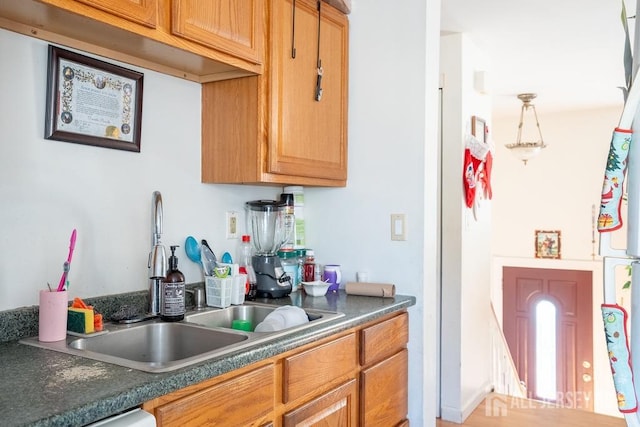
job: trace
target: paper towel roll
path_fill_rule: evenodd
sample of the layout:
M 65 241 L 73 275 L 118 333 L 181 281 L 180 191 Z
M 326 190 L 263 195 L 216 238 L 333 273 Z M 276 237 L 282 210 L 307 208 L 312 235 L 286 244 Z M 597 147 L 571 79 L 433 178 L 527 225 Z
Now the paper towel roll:
M 383 297 L 395 297 L 395 285 L 393 284 L 378 283 L 356 282 L 347 282 L 345 286 L 345 290 L 347 294 L 354 295 L 370 296 Z

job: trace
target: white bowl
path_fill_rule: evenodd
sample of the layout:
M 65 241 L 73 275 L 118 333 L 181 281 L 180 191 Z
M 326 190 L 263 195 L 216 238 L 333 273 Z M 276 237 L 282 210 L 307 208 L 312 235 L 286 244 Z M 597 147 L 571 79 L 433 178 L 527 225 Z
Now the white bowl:
M 305 293 L 311 296 L 321 296 L 325 295 L 331 283 L 321 281 L 305 282 L 303 281 L 302 283 Z

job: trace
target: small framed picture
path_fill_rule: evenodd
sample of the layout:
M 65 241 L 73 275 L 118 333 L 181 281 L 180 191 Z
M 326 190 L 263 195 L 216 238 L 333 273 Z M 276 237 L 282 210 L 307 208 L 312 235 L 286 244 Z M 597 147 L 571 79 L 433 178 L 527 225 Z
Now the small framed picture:
M 535 232 L 535 258 L 544 258 L 561 259 L 561 232 L 558 230 L 551 231 L 537 230 Z
M 478 116 L 472 116 L 472 124 L 471 128 L 473 136 L 480 141 L 486 143 L 486 121 Z
M 143 74 L 50 45 L 48 55 L 47 94 L 45 129 L 45 139 L 56 140 L 128 151 L 140 152 L 143 78 Z

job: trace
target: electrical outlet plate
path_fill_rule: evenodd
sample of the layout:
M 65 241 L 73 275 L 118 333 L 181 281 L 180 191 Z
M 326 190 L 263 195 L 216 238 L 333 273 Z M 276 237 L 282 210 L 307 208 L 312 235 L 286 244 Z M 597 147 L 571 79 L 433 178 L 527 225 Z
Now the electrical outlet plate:
M 232 211 L 228 211 L 226 214 L 226 239 L 238 239 L 238 212 Z
M 391 241 L 406 241 L 406 227 L 405 214 L 391 214 Z

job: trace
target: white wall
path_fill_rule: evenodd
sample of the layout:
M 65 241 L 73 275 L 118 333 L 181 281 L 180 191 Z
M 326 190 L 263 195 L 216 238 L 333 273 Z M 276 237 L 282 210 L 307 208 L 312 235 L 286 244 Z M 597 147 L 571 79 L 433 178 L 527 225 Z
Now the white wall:
M 144 70 L 144 99 L 143 104 L 141 154 L 44 139 L 47 50 L 46 43 L 2 30 L 0 34 L 0 50 L 8 60 L 0 63 L 1 127 L 0 198 L 3 207 L 0 211 L 0 243 L 2 250 L 0 261 L 0 309 L 36 304 L 38 290 L 58 283 L 67 254 L 71 229 L 78 228 L 78 238 L 70 273 L 70 286 L 73 294 L 82 297 L 101 295 L 144 289 L 147 285 L 147 264 L 151 235 L 151 195 L 154 190 L 162 191 L 164 206 L 164 244 L 179 244 L 179 267 L 190 282 L 201 280 L 200 268 L 188 260 L 182 247 L 186 236 L 192 234 L 199 238 L 207 238 L 217 252 L 233 249 L 237 241 L 226 241 L 223 234 L 225 210 L 242 210 L 244 201 L 264 197 L 274 197 L 278 191 L 271 188 L 205 185 L 200 183 L 200 88 L 198 84 Z
M 319 262 L 342 262 L 344 280 L 354 281 L 356 271 L 367 271 L 372 281 L 396 283 L 399 292 L 415 295 L 418 303 L 410 311 L 409 371 L 410 417 L 412 425 L 434 425 L 435 409 L 435 293 L 437 279 L 435 273 L 436 245 L 435 236 L 437 143 L 437 57 L 439 25 L 439 2 L 414 0 L 402 2 L 376 1 L 356 2 L 351 15 L 349 135 L 349 174 L 347 188 L 339 189 L 305 188 L 305 222 L 309 218 L 308 242 L 315 250 Z M 391 213 L 405 213 L 407 226 L 407 241 L 390 241 L 390 217 Z M 424 60 L 426 51 L 430 61 Z
M 282 189 L 275 187 L 200 184 L 200 86 L 145 69 L 142 141 L 140 154 L 43 139 L 46 81 L 46 43 L 0 30 L 0 52 L 12 61 L 0 61 L 0 109 L 0 198 L 2 205 L 0 212 L 0 310 L 37 304 L 37 291 L 59 280 L 71 230 L 78 228 L 78 240 L 70 274 L 72 294 L 83 297 L 147 289 L 147 257 L 150 247 L 151 193 L 160 189 L 164 200 L 164 244 L 183 244 L 187 234 L 208 239 L 218 253 L 234 249 L 237 242 L 224 239 L 225 210 L 241 211 L 246 200 L 276 197 Z M 309 246 L 315 249 L 320 262 L 341 262 L 346 280 L 354 280 L 354 271 L 367 270 L 372 280 L 396 283 L 398 293 L 416 295 L 418 304 L 410 309 L 410 354 L 409 415 L 413 425 L 435 425 L 435 269 L 436 159 L 439 0 L 408 0 L 400 4 L 380 0 L 354 3 L 350 19 L 349 180 L 346 189 L 305 189 L 305 219 Z M 408 226 L 407 242 L 390 242 L 390 213 L 406 213 Z M 200 271 L 179 248 L 180 267 L 189 282 L 201 280 Z
M 493 257 L 492 294 L 498 317 L 502 319 L 502 265 L 541 268 L 579 269 L 593 271 L 594 321 L 594 403 L 596 412 L 619 416 L 603 335 L 600 305 L 602 301 L 602 273 L 600 257 L 596 255 L 594 260 L 591 253 L 597 253 L 598 236 L 595 232 L 595 248 L 592 242 L 592 205 L 598 209 L 607 154 L 612 132 L 618 121 L 621 109 L 615 108 L 558 112 L 544 111 L 544 94 L 540 94 L 535 103 L 543 136 L 547 147 L 525 166 L 505 148 L 504 144 L 515 142 L 518 121 L 519 101 L 514 100 L 514 115 L 494 118 L 493 133 L 496 145 L 494 168 L 494 191 L 491 245 Z M 534 259 L 534 230 L 561 230 L 561 260 Z M 625 247 L 625 227 L 614 235 L 615 246 Z M 619 302 L 627 307 L 631 296 L 629 290 L 618 290 Z M 618 288 L 627 279 L 624 270 L 617 274 Z
M 441 71 L 443 75 L 443 117 L 442 180 L 443 184 L 442 255 L 441 418 L 460 423 L 476 408 L 490 388 L 490 366 L 491 360 L 489 329 L 491 315 L 489 294 L 490 286 L 490 260 L 491 202 L 482 200 L 475 219 L 464 203 L 462 177 L 465 136 L 471 132 L 471 116 L 476 115 L 491 123 L 490 98 L 473 90 L 475 71 L 487 70 L 489 65 L 483 55 L 465 34 L 454 34 L 441 37 Z

